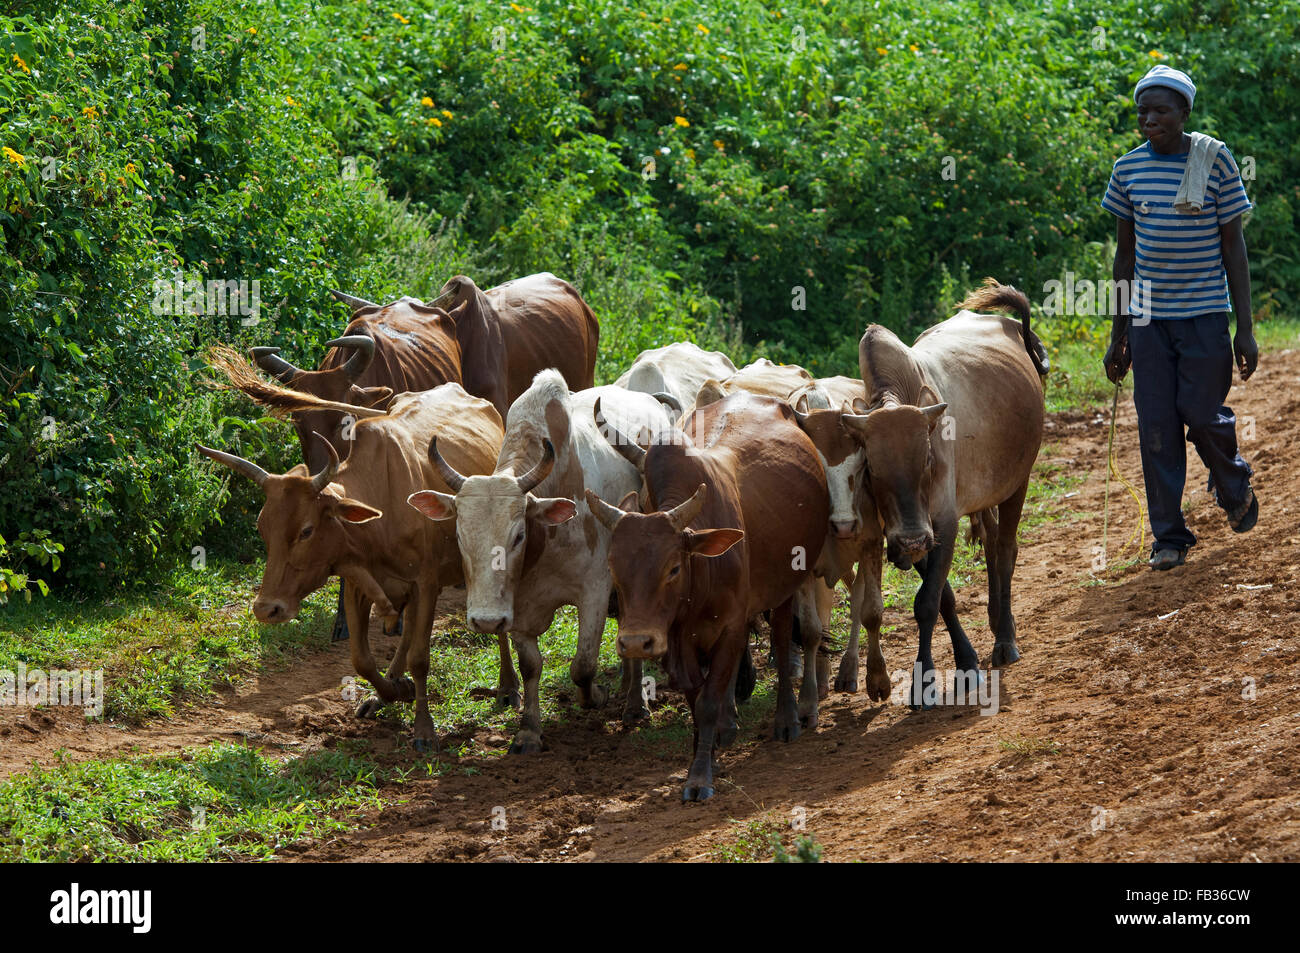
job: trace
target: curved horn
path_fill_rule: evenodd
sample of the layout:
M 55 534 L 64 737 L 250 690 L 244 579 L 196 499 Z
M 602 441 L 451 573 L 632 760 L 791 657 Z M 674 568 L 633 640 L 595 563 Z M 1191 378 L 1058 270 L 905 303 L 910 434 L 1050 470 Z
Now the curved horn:
M 555 456 L 554 447 L 549 439 L 543 438 L 544 453 L 541 461 L 529 471 L 515 480 L 521 492 L 525 494 L 529 493 L 548 476 L 554 466 Z
M 591 488 L 585 490 L 585 498 L 592 513 L 603 526 L 612 531 L 617 523 L 624 515 L 624 511 L 600 498 Z
M 458 294 L 462 285 L 461 276 L 453 276 L 443 287 L 435 298 L 427 302 L 425 306 L 444 308 L 447 302 L 455 298 Z
M 196 448 L 202 453 L 217 462 L 251 479 L 260 487 L 264 485 L 270 474 L 252 462 L 241 457 L 206 447 L 200 444 L 196 444 Z
M 250 355 L 259 368 L 275 377 L 282 382 L 287 383 L 300 373 L 301 369 L 278 356 L 281 349 L 277 347 L 259 346 L 250 348 Z
M 330 460 L 320 472 L 312 476 L 311 485 L 314 492 L 318 493 L 325 489 L 337 474 L 340 463 L 338 455 L 330 441 L 318 432 L 313 431 L 313 435 L 320 439 L 329 454 Z
M 601 410 L 601 398 L 597 398 L 593 406 L 593 415 L 596 426 L 609 444 L 622 456 L 636 467 L 640 473 L 644 470 L 646 451 L 628 438 L 606 421 Z
M 345 364 L 344 369 L 350 380 L 355 381 L 364 373 L 373 361 L 375 354 L 375 342 L 373 338 L 367 335 L 348 335 L 326 342 L 326 347 L 351 348 L 354 352 Z
M 365 308 L 380 307 L 380 306 L 372 302 L 340 292 L 336 290 L 331 290 L 331 294 L 338 300 L 348 305 L 355 311 Z
M 692 497 L 683 503 L 666 512 L 675 530 L 682 531 L 701 511 L 707 491 L 706 485 L 701 483 Z
M 441 455 L 437 448 L 437 439 L 435 435 L 431 440 L 428 450 L 429 458 L 453 493 L 459 493 L 467 478 L 454 469 Z
M 672 408 L 679 415 L 684 411 L 681 402 L 674 396 L 666 392 L 658 392 L 651 395 L 658 401 Z

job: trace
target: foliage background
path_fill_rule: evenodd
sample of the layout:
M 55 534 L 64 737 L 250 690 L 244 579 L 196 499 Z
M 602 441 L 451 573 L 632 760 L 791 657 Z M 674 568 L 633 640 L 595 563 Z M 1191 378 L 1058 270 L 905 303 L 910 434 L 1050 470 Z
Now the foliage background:
M 255 420 L 246 404 L 198 387 L 199 355 L 208 343 L 279 344 L 296 363 L 313 364 L 346 317 L 327 295 L 332 286 L 376 300 L 408 293 L 431 297 L 452 273 L 469 273 L 483 286 L 548 269 L 578 284 L 603 323 L 599 381 L 611 380 L 641 349 L 689 336 L 745 362 L 758 354 L 803 364 L 816 374 L 855 373 L 857 337 L 872 320 L 909 335 L 943 316 L 976 278 L 991 273 L 1042 300 L 1042 283 L 1067 271 L 1105 277 L 1112 221 L 1096 206 L 1114 158 L 1136 145 L 1131 86 L 1156 61 L 1188 70 L 1201 88 L 1191 127 L 1217 135 L 1257 167 L 1248 237 L 1259 316 L 1294 312 L 1300 272 L 1294 251 L 1300 144 L 1294 85 L 1300 30 L 1295 2 L 1055 0 L 1029 8 L 1008 3 L 824 0 L 624 4 L 610 0 L 514 3 L 346 0 L 46 0 L 0 4 L 0 229 L 0 536 L 63 543 L 63 566 L 48 581 L 88 592 L 133 585 L 190 560 L 193 546 L 235 557 L 256 554 L 254 492 L 197 460 L 195 441 L 233 448 L 273 468 L 292 465 L 297 450 L 287 428 Z M 153 315 L 153 280 L 183 278 L 260 281 L 264 314 L 253 328 L 235 316 Z M 1097 319 L 1062 317 L 1039 321 L 1051 342 L 1094 337 Z M 0 559 L 14 581 L 31 546 L 16 546 Z M 792 309 L 796 286 L 804 289 L 807 310 Z

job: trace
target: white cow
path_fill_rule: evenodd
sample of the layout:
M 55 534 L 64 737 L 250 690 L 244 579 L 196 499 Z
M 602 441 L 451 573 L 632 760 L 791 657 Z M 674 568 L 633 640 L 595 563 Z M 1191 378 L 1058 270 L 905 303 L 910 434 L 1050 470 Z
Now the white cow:
M 431 445 L 430 456 L 455 495 L 428 490 L 411 495 L 409 503 L 432 520 L 454 519 L 466 577 L 468 624 L 477 631 L 509 636 L 516 649 L 525 690 L 521 724 L 510 749 L 512 753 L 540 751 L 542 742 L 538 690 L 542 659 L 537 643 L 562 605 L 576 605 L 579 618 L 579 642 L 570 670 L 584 708 L 600 707 L 608 694 L 595 683 L 598 655 L 613 586 L 607 560 L 610 532 L 590 513 L 583 491 L 593 489 L 600 498 L 618 500 L 642 486 L 637 467 L 611 446 L 594 421 L 595 402 L 620 433 L 654 439 L 671 430 L 670 414 L 656 398 L 615 386 L 596 387 L 572 393 L 557 370 L 542 370 L 509 409 L 504 440 L 493 474 L 465 477 L 451 468 Z M 623 668 L 624 721 L 630 723 L 647 714 L 642 700 L 640 662 L 626 661 Z M 502 681 L 506 681 L 509 652 L 504 650 Z
M 724 354 L 717 351 L 705 351 L 692 342 L 678 342 L 666 346 L 642 351 L 628 370 L 614 384 L 628 390 L 651 394 L 669 394 L 680 404 L 676 409 L 679 415 L 694 404 L 698 392 L 707 379 L 726 379 L 737 372 L 734 363 Z

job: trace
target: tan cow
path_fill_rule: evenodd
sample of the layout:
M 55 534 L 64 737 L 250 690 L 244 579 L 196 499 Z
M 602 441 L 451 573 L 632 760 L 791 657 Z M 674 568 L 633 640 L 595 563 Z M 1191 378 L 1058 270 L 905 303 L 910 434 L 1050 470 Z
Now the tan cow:
M 387 413 L 325 401 L 264 383 L 248 368 L 235 385 L 257 400 L 277 410 L 332 409 L 357 416 L 353 451 L 341 465 L 331 444 L 325 443 L 331 463 L 313 476 L 302 464 L 283 475 L 270 474 L 245 459 L 200 446 L 200 452 L 258 483 L 267 498 L 257 522 L 268 556 L 261 586 L 253 608 L 258 621 L 281 624 L 296 617 L 302 600 L 336 574 L 348 583 L 345 602 L 353 664 L 357 673 L 371 682 L 382 702 L 415 699 L 414 745 L 423 752 L 436 748 L 437 740 L 427 706 L 429 641 L 439 589 L 464 581 L 454 524 L 429 522 L 405 504 L 408 496 L 422 488 L 447 486 L 426 452 L 436 436 L 444 455 L 461 473 L 489 473 L 503 435 L 500 417 L 488 401 L 470 396 L 456 383 L 394 398 Z M 399 607 L 405 607 L 402 638 L 386 676 L 380 673 L 369 648 L 368 629 L 372 604 L 380 616 L 394 621 Z M 414 684 L 402 677 L 409 659 Z M 375 706 L 364 705 L 357 714 L 366 715 Z
M 958 315 L 924 332 L 910 349 L 883 326 L 870 325 L 860 342 L 860 368 L 868 396 L 866 413 L 841 415 L 845 425 L 865 449 L 864 476 L 884 532 L 888 559 L 902 569 L 919 564 L 924 580 L 913 605 L 919 631 L 918 663 L 920 678 L 913 681 L 912 701 L 922 698 L 923 681 L 934 678 L 930 639 L 944 596 L 960 517 L 997 508 L 997 520 L 982 519 L 989 576 L 989 619 L 996 636 L 991 662 L 997 668 L 1019 659 L 1010 600 L 1011 581 L 1017 553 L 1016 531 L 1042 434 L 1044 357 L 1030 327 L 1029 302 L 1021 292 L 991 280 L 966 298 Z M 949 625 L 957 669 L 976 673 L 979 659 L 961 627 Z M 1013 311 L 1022 319 L 974 313 L 968 307 Z
M 640 352 L 631 366 L 615 381 L 615 385 L 629 390 L 656 395 L 670 395 L 677 402 L 676 413 L 680 416 L 684 409 L 694 405 L 698 392 L 708 379 L 723 380 L 735 374 L 737 370 L 729 357 L 718 351 L 705 351 L 691 341 L 682 341 Z
M 760 358 L 725 379 L 705 381 L 695 399 L 697 408 L 740 390 L 788 401 L 792 393 L 813 383 L 814 379 L 810 373 L 796 365 L 777 364 L 765 358 Z
M 793 597 L 820 553 L 828 511 L 825 476 L 812 444 L 794 422 L 793 411 L 784 402 L 741 392 L 701 408 L 685 420 L 669 441 L 652 444 L 640 460 L 650 505 L 642 514 L 637 493 L 629 493 L 617 508 L 588 490 L 585 498 L 599 520 L 612 530 L 609 564 L 620 602 L 618 650 L 624 659 L 662 657 L 673 684 L 686 694 L 695 723 L 695 749 L 682 800 L 705 800 L 713 795 L 713 753 L 734 739 L 736 679 L 748 646 L 748 619 L 765 610 L 773 610 L 771 628 L 779 675 L 774 733 L 778 740 L 792 740 L 799 735 L 801 718 L 816 715 L 817 689 L 806 680 L 796 707 L 789 661 Z

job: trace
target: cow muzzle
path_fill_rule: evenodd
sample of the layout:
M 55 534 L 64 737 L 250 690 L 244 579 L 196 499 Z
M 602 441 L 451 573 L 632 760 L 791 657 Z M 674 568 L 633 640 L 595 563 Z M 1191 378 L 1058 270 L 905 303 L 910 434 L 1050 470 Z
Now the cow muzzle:
M 626 659 L 652 659 L 664 655 L 667 650 L 667 640 L 665 635 L 661 633 L 645 632 L 632 632 L 628 633 L 620 632 L 617 639 L 617 650 L 620 657 Z
M 847 520 L 832 520 L 830 525 L 835 538 L 843 540 L 852 538 L 857 531 L 858 523 L 857 518 Z
M 501 635 L 509 631 L 513 620 L 511 614 L 485 612 L 467 614 L 467 620 L 472 628 L 476 631 L 483 633 Z
M 258 621 L 264 624 L 276 624 L 290 621 L 297 616 L 299 609 L 299 604 L 280 599 L 266 599 L 258 598 L 253 605 L 253 612 Z
M 935 546 L 935 541 L 932 533 L 926 533 L 902 537 L 902 536 L 891 538 L 888 543 L 887 554 L 890 562 L 901 569 L 909 569 L 917 562 L 924 558 Z

